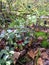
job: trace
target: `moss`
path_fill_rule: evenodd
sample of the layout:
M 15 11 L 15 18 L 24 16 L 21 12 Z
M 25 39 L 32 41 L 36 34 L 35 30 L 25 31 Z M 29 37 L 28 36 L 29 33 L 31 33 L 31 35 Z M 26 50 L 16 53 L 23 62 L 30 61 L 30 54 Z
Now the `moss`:
M 42 40 L 41 47 L 48 48 L 49 44 L 48 45 L 48 41 L 44 40 L 43 42 Z

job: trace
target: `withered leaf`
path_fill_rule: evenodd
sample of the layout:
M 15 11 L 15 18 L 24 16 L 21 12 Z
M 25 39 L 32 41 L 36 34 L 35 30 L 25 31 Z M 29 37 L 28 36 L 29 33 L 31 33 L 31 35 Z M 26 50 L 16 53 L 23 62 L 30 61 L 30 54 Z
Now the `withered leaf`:
M 33 60 L 35 56 L 34 54 L 34 51 L 32 50 L 27 53 L 29 57 L 31 57 Z
M 41 53 L 41 57 L 44 59 L 48 59 L 48 56 L 46 52 L 42 52 L 44 53 Z
M 37 62 L 37 65 L 43 65 L 43 61 L 40 57 Z
M 14 65 L 20 56 L 20 53 L 19 52 L 15 52 L 12 58 L 13 58 L 14 63 Z

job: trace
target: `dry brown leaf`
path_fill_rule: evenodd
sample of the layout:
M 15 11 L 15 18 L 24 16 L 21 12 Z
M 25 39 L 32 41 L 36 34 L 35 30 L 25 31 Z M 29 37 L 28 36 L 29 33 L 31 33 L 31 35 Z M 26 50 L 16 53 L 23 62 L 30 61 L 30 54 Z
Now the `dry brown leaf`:
M 41 57 L 44 59 L 48 59 L 48 56 L 46 52 L 42 52 L 44 53 L 41 53 Z
M 27 53 L 29 57 L 31 57 L 33 60 L 35 56 L 34 54 L 34 51 L 32 50 Z
M 14 65 L 20 56 L 20 53 L 19 52 L 15 52 L 12 58 L 13 58 L 14 63 Z
M 38 52 L 38 49 L 34 52 L 35 56 L 36 56 Z
M 36 28 L 35 31 L 38 32 L 41 30 L 38 28 Z
M 18 59 L 20 55 L 20 53 L 19 52 L 15 52 L 14 55 L 15 58 Z
M 40 51 L 41 53 L 46 51 L 46 49 L 44 48 L 40 48 Z
M 38 48 L 36 51 L 32 50 L 31 50 L 27 53 L 29 56 L 30 57 L 33 59 L 34 59 L 38 52 Z
M 43 61 L 40 57 L 37 62 L 37 65 L 43 65 Z

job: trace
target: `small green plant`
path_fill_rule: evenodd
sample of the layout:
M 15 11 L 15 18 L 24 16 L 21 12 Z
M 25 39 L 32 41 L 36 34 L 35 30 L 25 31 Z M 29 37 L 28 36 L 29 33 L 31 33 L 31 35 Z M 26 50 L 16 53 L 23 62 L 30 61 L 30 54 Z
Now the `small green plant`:
M 14 51 L 11 52 L 10 50 L 4 49 L 5 50 L 1 50 L 0 55 L 0 65 L 12 65 L 10 64 L 14 62 L 12 60 L 11 57 L 12 56 Z
M 41 47 L 48 48 L 49 45 L 47 40 L 44 40 L 43 42 L 42 40 Z

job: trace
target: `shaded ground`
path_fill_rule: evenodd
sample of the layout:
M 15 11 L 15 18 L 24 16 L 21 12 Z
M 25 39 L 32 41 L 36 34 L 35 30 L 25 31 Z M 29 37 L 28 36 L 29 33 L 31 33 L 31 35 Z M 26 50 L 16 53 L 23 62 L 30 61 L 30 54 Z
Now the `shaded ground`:
M 43 28 L 43 27 L 37 27 L 35 26 L 34 30 L 35 29 L 35 33 L 36 33 L 35 39 L 34 37 L 31 37 L 30 40 L 29 44 L 26 44 L 23 50 L 19 51 L 17 49 L 16 50 L 14 50 L 15 52 L 14 52 L 14 55 L 12 56 L 13 57 L 12 59 L 13 59 L 15 65 L 49 65 L 49 28 L 48 27 L 47 28 Z M 4 46 L 7 46 L 4 43 L 6 42 L 6 40 L 2 39 L 3 41 L 0 40 L 0 48 L 3 48 L 4 49 Z M 44 41 L 48 41 L 48 43 L 47 42 L 46 43 L 44 42 L 42 43 L 43 39 Z M 32 29 L 31 27 L 28 28 Z M 41 43 L 42 43 L 42 46 Z M 39 32 L 39 31 L 41 31 Z M 38 34 L 38 33 L 40 33 Z M 0 30 L 1 31 L 1 30 Z M 37 32 L 37 33 L 36 32 Z M 42 32 L 42 33 L 41 32 Z M 44 32 L 44 33 L 43 33 Z M 44 36 L 44 37 L 43 37 Z M 3 41 L 4 41 L 4 42 Z M 3 44 L 2 43 L 3 43 Z M 44 43 L 44 44 L 43 44 Z

